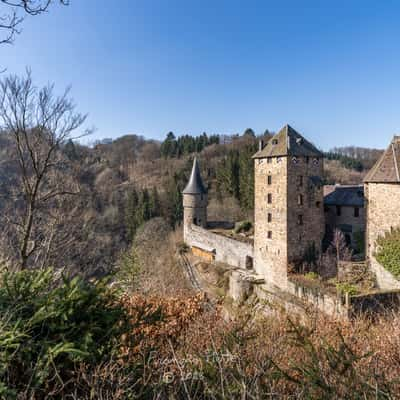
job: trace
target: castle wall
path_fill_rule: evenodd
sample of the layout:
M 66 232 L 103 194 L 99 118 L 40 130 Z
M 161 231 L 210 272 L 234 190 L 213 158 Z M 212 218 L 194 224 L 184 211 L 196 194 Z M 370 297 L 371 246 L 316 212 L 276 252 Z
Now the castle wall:
M 288 157 L 288 187 L 287 191 L 288 201 L 288 223 L 287 227 L 288 231 L 288 262 L 296 262 L 302 260 L 306 250 L 313 242 L 318 253 L 321 249 L 321 245 L 325 230 L 323 200 L 323 189 L 321 177 L 323 176 L 323 160 L 312 157 Z M 299 201 L 299 196 L 302 196 L 302 205 Z M 298 221 L 301 216 L 302 222 Z
M 351 232 L 344 232 L 345 234 L 349 234 L 351 239 L 351 243 L 352 247 L 356 247 L 357 243 L 355 241 L 355 233 L 360 232 L 365 233 L 366 227 L 366 212 L 365 207 L 359 207 L 359 217 L 354 217 L 354 206 L 341 206 L 341 215 L 339 216 L 337 215 L 336 206 L 325 206 L 325 222 L 329 227 L 329 229 L 333 232 L 336 228 L 340 229 L 342 227 L 347 226 L 351 226 Z
M 375 272 L 379 288 L 386 289 L 400 288 L 400 281 L 394 278 L 392 274 L 385 269 L 377 261 L 374 256 L 376 249 L 376 240 L 380 236 L 394 228 L 400 227 L 400 184 L 380 183 L 367 183 L 365 186 L 365 197 L 367 201 L 367 254 L 371 269 Z
M 255 266 L 255 271 L 266 279 L 279 287 L 284 288 L 287 283 L 287 215 L 286 211 L 287 207 L 287 157 L 273 157 L 271 158 L 255 159 L 255 200 L 254 215 L 255 225 L 254 244 Z M 268 202 L 268 194 L 271 194 L 272 200 L 270 204 Z M 268 184 L 268 176 L 271 175 L 271 184 Z M 269 223 L 268 219 L 269 212 L 272 218 Z M 268 238 L 268 232 L 271 232 L 272 237 Z
M 213 252 L 215 255 L 215 261 L 226 263 L 233 266 L 245 269 L 246 267 L 247 257 L 251 257 L 253 260 L 253 248 L 252 244 L 241 242 L 209 231 L 201 227 L 194 225 L 186 226 L 185 235 L 185 241 L 187 245 L 200 249 L 204 249 L 208 252 Z

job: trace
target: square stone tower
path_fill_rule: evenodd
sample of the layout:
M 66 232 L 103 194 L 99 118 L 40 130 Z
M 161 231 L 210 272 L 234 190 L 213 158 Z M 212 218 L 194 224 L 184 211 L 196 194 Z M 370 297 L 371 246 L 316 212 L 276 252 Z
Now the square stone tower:
M 324 221 L 323 192 L 323 155 L 319 150 L 288 125 L 287 125 L 268 141 L 265 147 L 261 146 L 259 151 L 253 156 L 255 164 L 255 223 L 254 246 L 254 267 L 257 273 L 263 276 L 267 282 L 284 290 L 287 286 L 288 268 L 289 264 L 296 264 L 302 261 L 306 252 L 313 246 L 318 253 L 320 251 L 325 228 Z
M 374 256 L 376 249 L 376 240 L 390 230 L 400 227 L 400 136 L 395 136 L 387 149 L 382 156 L 372 168 L 364 179 L 364 189 L 366 202 L 367 216 L 366 251 L 366 256 L 371 268 L 375 273 L 379 287 L 383 289 L 391 289 L 400 288 L 400 282 L 396 279 L 378 263 Z

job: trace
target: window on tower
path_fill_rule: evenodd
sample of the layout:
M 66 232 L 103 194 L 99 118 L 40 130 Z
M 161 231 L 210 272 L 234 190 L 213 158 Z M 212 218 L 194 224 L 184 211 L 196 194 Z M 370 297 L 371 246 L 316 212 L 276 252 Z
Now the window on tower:
M 268 175 L 267 180 L 268 185 L 271 185 L 272 183 L 272 176 L 270 175 Z
M 300 214 L 298 216 L 298 225 L 303 225 L 303 216 L 304 215 Z
M 303 205 L 303 196 L 304 195 L 300 194 L 298 196 L 298 205 L 301 206 Z
M 267 198 L 267 203 L 270 204 L 272 203 L 272 194 L 270 193 L 268 193 Z
M 272 231 L 268 231 L 267 235 L 268 239 L 272 239 Z
M 272 221 L 272 214 L 270 213 L 268 213 L 267 217 L 267 221 L 270 222 Z

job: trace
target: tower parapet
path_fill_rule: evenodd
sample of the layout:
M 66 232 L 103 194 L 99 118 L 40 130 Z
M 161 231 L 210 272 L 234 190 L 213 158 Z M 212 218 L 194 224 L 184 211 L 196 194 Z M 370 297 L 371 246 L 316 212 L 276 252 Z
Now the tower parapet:
M 208 199 L 207 190 L 204 185 L 201 176 L 197 158 L 194 158 L 193 165 L 189 181 L 183 192 L 184 222 L 184 233 L 192 225 L 196 225 L 205 228 L 207 225 L 207 213 Z

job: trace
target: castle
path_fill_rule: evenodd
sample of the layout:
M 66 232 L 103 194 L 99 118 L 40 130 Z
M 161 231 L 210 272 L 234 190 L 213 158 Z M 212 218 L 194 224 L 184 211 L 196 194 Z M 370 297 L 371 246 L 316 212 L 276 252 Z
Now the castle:
M 399 176 L 400 156 L 400 137 L 395 137 L 390 146 L 365 179 L 365 202 L 363 188 L 358 186 L 323 187 L 323 154 L 312 144 L 287 124 L 264 145 L 261 141 L 259 151 L 253 156 L 255 181 L 254 234 L 252 240 L 224 235 L 224 222 L 207 222 L 207 191 L 202 180 L 197 160 L 195 158 L 189 182 L 183 192 L 184 218 L 184 239 L 195 254 L 209 260 L 221 261 L 236 268 L 231 277 L 231 287 L 238 287 L 238 280 L 249 280 L 249 275 L 259 284 L 254 288 L 262 297 L 279 301 L 288 294 L 306 301 L 310 301 L 331 314 L 347 313 L 349 298 L 344 300 L 313 291 L 291 281 L 289 271 L 291 267 L 299 264 L 308 252 L 321 253 L 324 236 L 335 227 L 345 232 L 349 246 L 354 240 L 354 233 L 356 229 L 363 235 L 366 230 L 366 256 L 371 269 L 376 275 L 377 285 L 382 289 L 400 289 L 400 283 L 376 261 L 374 255 L 376 239 L 391 227 L 400 226 L 400 180 Z M 241 293 L 233 293 L 233 297 L 240 297 Z

